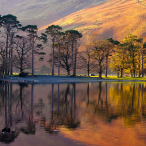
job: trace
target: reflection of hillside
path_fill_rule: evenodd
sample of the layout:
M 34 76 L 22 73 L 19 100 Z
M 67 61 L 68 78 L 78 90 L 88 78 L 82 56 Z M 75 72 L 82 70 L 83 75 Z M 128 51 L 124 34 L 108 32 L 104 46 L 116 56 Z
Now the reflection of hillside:
M 115 110 L 116 114 L 123 117 L 123 119 L 124 123 L 129 125 L 134 124 L 138 122 L 141 122 L 142 118 L 145 114 L 146 116 L 146 100 L 145 96 L 146 96 L 145 88 L 143 88 L 143 85 L 139 84 L 120 84 L 118 83 L 113 86 L 111 86 L 110 92 L 110 96 L 112 100 L 113 105 L 115 106 Z
M 10 127 L 11 133 L 15 133 L 15 141 L 20 131 L 24 133 L 19 135 L 19 140 L 22 135 L 27 134 L 36 134 L 35 138 L 40 133 L 42 138 L 45 132 L 46 136 L 48 133 L 56 134 L 60 132 L 63 135 L 68 138 L 87 143 L 87 145 L 92 145 L 90 144 L 107 146 L 108 145 L 113 146 L 113 145 L 128 146 L 130 145 L 135 146 L 139 144 L 143 146 L 145 145 L 146 141 L 145 137 L 146 133 L 146 89 L 145 84 L 133 83 L 114 83 L 96 82 L 98 83 L 72 84 L 64 84 L 62 87 L 62 84 L 52 84 L 41 86 L 31 84 L 27 86 L 17 85 L 17 89 L 15 85 L 11 86 L 10 84 L 0 86 L 1 91 L 0 94 L 0 110 L 2 110 L 0 116 L 1 130 L 5 127 Z M 7 136 L 10 140 L 7 140 L 4 135 L 3 140 L 11 142 L 11 137 Z M 36 94 L 41 91 L 43 96 L 38 95 Z M 42 92 L 45 88 L 46 92 Z M 42 129 L 43 132 L 38 131 Z M 0 138 L 2 138 L 1 134 Z
M 139 141 L 141 141 L 141 145 L 144 146 L 146 142 L 145 138 L 141 138 L 137 135 L 142 135 L 145 137 L 146 133 L 145 131 L 146 125 L 145 116 L 145 103 L 146 105 L 145 98 L 146 100 L 145 93 L 145 89 L 143 85 L 139 84 L 130 84 L 114 83 L 111 85 L 108 83 L 98 83 L 90 86 L 89 90 L 87 94 L 89 93 L 89 104 L 83 104 L 82 109 L 83 107 L 84 113 L 80 118 L 81 123 L 80 128 L 73 131 L 69 131 L 65 128 L 61 129 L 61 133 L 65 134 L 65 137 L 95 145 L 101 145 L 105 146 L 107 145 L 111 146 L 115 145 L 126 146 L 132 145 L 134 146 L 139 145 Z M 90 92 L 94 89 L 94 93 Z M 86 89 L 88 90 L 88 85 Z M 106 87 L 110 87 L 110 89 Z M 110 92 L 110 96 L 108 95 Z M 108 123 L 105 122 L 108 121 Z

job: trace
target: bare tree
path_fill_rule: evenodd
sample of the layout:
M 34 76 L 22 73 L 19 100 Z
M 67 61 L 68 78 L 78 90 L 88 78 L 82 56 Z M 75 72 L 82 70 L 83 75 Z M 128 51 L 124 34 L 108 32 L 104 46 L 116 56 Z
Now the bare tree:
M 15 38 L 15 51 L 14 60 L 14 64 L 16 68 L 20 69 L 20 73 L 24 72 L 23 71 L 31 66 L 31 48 L 28 37 L 21 36 L 17 35 Z
M 69 75 L 70 75 L 70 71 L 72 68 L 72 59 L 71 44 L 69 42 L 68 38 L 64 37 L 63 37 L 60 42 L 60 67 L 66 70 L 68 74 Z M 58 50 L 58 46 L 59 45 L 55 46 L 54 55 L 54 63 L 57 68 L 58 65 L 58 57 L 59 53 Z M 51 56 L 48 62 L 51 63 L 52 63 L 52 58 Z M 49 55 L 52 56 L 52 53 Z
M 71 43 L 72 55 L 72 62 L 73 72 L 73 76 L 77 75 L 74 73 L 76 73 L 75 70 L 76 69 L 75 66 L 75 56 L 73 56 L 77 53 L 75 53 L 77 50 L 77 48 L 75 48 L 75 44 L 77 44 L 77 42 L 82 36 L 83 35 L 76 30 L 67 30 L 65 33 L 66 37 L 68 38 L 70 43 Z
M 93 62 L 95 62 L 92 58 L 92 49 L 90 45 L 86 44 L 86 46 L 85 44 L 86 50 L 81 52 L 79 56 L 80 58 L 80 65 L 79 65 L 81 70 L 82 69 L 83 69 L 87 71 L 88 73 L 88 77 L 89 75 L 89 73 L 95 68 L 96 64 Z
M 5 43 L 4 42 L 0 42 L 0 75 L 1 77 L 4 73 L 5 65 Z

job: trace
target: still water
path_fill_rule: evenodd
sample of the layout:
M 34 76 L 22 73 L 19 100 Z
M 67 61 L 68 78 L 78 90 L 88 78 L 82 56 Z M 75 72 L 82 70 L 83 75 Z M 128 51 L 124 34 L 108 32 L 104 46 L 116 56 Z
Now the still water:
M 31 145 L 39 146 L 43 145 L 50 146 L 66 146 L 70 145 L 71 146 L 115 146 L 146 146 L 146 84 L 132 83 L 113 83 L 99 82 L 101 83 L 67 84 L 0 84 L 0 146 L 33 146 Z

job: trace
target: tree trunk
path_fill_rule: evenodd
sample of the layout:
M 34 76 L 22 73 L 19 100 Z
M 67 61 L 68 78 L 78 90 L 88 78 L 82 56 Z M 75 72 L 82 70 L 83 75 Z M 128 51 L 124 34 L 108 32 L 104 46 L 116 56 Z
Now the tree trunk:
M 144 77 L 143 68 L 143 50 L 142 53 L 142 77 Z
M 117 71 L 117 78 L 119 78 L 119 71 Z
M 76 75 L 76 63 L 77 53 L 77 49 L 75 49 L 75 60 L 74 69 L 75 67 L 74 72 L 75 77 Z
M 135 69 L 133 69 L 134 75 L 134 79 L 135 77 Z
M 3 57 L 3 63 L 2 67 L 3 65 L 2 70 L 4 76 L 5 66 L 5 57 Z
M 13 41 L 14 33 L 12 31 L 11 42 L 11 62 L 10 75 L 14 74 L 13 73 L 13 49 L 12 44 L 13 46 Z
M 68 75 L 70 75 L 70 70 L 67 70 Z
M 59 47 L 59 51 L 58 62 L 58 77 L 60 74 L 60 43 L 58 42 Z
M 33 33 L 33 37 L 32 40 L 33 38 L 32 43 L 32 76 L 34 76 L 34 35 Z
M 55 42 L 54 37 L 53 35 L 53 46 L 52 59 L 52 74 L 54 77 L 54 40 Z
M 23 49 L 22 49 L 22 54 L 21 54 L 20 73 L 22 73 L 23 72 Z M 23 45 L 24 46 L 24 45 Z M 24 47 L 23 47 L 24 48 Z
M 8 68 L 8 76 L 10 73 L 10 64 L 11 60 L 10 55 L 11 57 L 11 51 L 9 49 L 9 55 Z
M 13 75 L 13 48 L 11 46 L 11 62 L 10 71 L 10 75 Z
M 87 68 L 88 74 L 88 78 L 89 76 L 89 71 L 90 73 L 89 66 L 89 61 L 88 63 L 88 70 Z
M 8 64 L 8 41 L 9 35 L 7 31 L 6 45 L 6 56 L 5 60 L 6 58 L 5 63 L 5 73 L 7 76 L 8 72 L 8 67 L 7 69 L 8 65 L 7 62 Z
M 103 77 L 102 76 L 102 73 L 100 71 L 99 73 L 99 78 Z
M 121 77 L 123 77 L 123 69 L 121 69 Z
M 72 44 L 72 64 L 73 72 L 73 77 L 75 72 L 74 71 L 74 58 L 73 45 L 73 41 Z
M 140 76 L 140 52 L 139 55 L 139 66 L 138 64 L 139 70 L 139 78 Z
M 133 77 L 132 72 L 131 70 L 131 77 Z
M 106 56 L 106 62 L 105 73 L 105 77 L 107 77 L 107 72 L 108 60 L 108 53 Z
M 22 66 L 20 69 L 20 73 L 24 72 L 23 71 Z
M 135 78 L 135 67 L 134 56 L 134 52 L 133 55 L 133 72 Z
M 99 62 L 99 68 L 100 66 L 99 73 L 99 78 L 103 77 L 102 76 L 102 69 L 101 62 Z

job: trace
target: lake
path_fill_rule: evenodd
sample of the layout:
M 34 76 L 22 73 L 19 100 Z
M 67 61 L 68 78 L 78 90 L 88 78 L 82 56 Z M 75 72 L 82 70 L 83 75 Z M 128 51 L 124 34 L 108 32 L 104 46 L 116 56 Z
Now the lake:
M 102 82 L 96 82 L 94 83 L 83 83 L 61 84 L 0 84 L 0 146 L 33 146 L 31 145 L 39 146 L 43 145 L 52 146 L 56 146 L 60 145 L 65 146 L 115 146 L 146 146 L 146 84 L 136 83 Z

